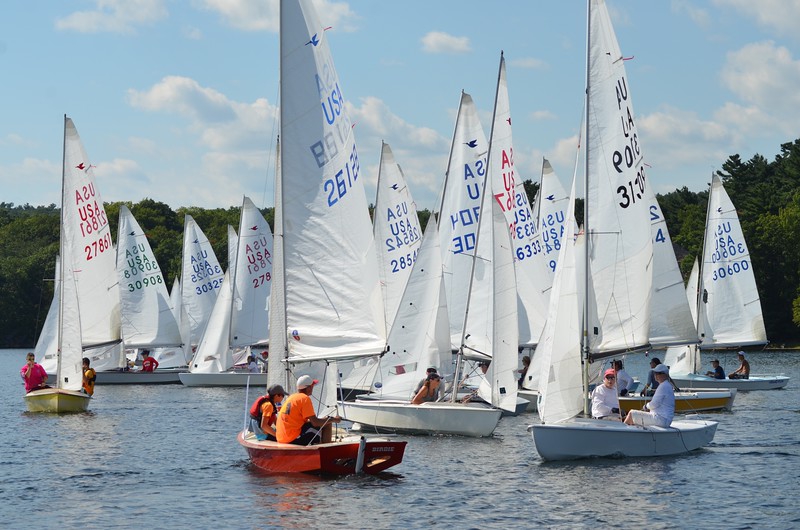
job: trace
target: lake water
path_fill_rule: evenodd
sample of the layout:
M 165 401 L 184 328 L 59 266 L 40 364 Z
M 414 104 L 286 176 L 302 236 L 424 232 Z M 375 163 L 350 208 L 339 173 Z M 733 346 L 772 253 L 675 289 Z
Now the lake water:
M 765 352 L 748 355 L 754 373 L 783 373 L 793 378 L 785 390 L 738 393 L 733 412 L 704 415 L 720 422 L 713 445 L 686 456 L 648 459 L 604 459 L 566 463 L 542 463 L 525 428 L 539 418 L 534 414 L 503 418 L 492 438 L 410 437 L 404 462 L 385 475 L 324 478 L 308 475 L 267 475 L 253 468 L 235 438 L 245 419 L 245 389 L 186 388 L 180 385 L 152 386 L 98 386 L 88 414 L 58 416 L 26 413 L 19 370 L 24 363 L 24 350 L 0 350 L 0 399 L 4 416 L 0 440 L 3 449 L 0 468 L 0 524 L 5 528 L 327 528 L 338 525 L 353 528 L 423 528 L 431 526 L 462 528 L 552 527 L 567 528 L 800 528 L 800 511 L 795 491 L 800 477 L 800 352 Z M 645 378 L 647 359 L 640 357 L 626 361 L 626 368 L 634 377 Z M 733 352 L 717 355 L 728 372 L 738 366 Z

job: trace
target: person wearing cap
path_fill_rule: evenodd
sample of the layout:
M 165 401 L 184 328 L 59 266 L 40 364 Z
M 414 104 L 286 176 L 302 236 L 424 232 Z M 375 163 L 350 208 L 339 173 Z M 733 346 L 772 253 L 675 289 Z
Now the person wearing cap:
M 411 400 L 411 403 L 418 405 L 424 402 L 434 402 L 438 400 L 440 395 L 442 385 L 441 384 L 441 379 L 438 373 L 434 372 L 428 374 L 425 382 L 420 389 Z
M 297 445 L 309 445 L 321 443 L 329 443 L 332 438 L 332 423 L 338 423 L 342 420 L 340 416 L 327 417 L 321 418 L 316 416 L 310 396 L 317 381 L 306 374 L 297 379 L 297 392 L 288 397 L 281 406 L 276 425 L 277 441 L 281 443 L 289 443 Z
M 592 393 L 592 407 L 591 412 L 593 418 L 620 421 L 619 400 L 616 385 L 616 374 L 614 368 L 608 368 L 604 374 L 603 383 L 595 387 Z
M 675 408 L 675 399 L 673 386 L 668 382 L 669 378 L 669 368 L 663 364 L 659 364 L 653 370 L 659 385 L 651 400 L 645 404 L 645 410 L 633 410 L 629 411 L 624 421 L 628 425 L 669 427 L 673 420 Z
M 657 388 L 659 384 L 655 378 L 655 374 L 653 370 L 657 365 L 662 363 L 658 357 L 653 357 L 650 361 L 650 369 L 648 373 L 647 382 L 644 388 L 640 393 L 640 396 L 652 396 Z
M 49 388 L 46 383 L 48 375 L 43 367 L 35 361 L 35 355 L 32 351 L 26 354 L 26 364 L 21 368 L 20 373 L 25 385 L 25 389 L 26 393 L 43 388 Z
M 436 366 L 429 366 L 426 371 L 426 376 L 420 380 L 414 391 L 412 395 L 412 401 L 418 395 L 420 391 L 427 382 L 431 374 L 438 374 L 438 370 Z M 443 385 L 440 384 L 437 391 L 436 399 L 431 401 L 440 401 L 443 397 Z
M 730 379 L 749 379 L 750 367 L 749 363 L 746 359 L 744 351 L 739 351 L 738 356 L 740 363 L 739 368 L 727 376 Z
M 620 396 L 625 396 L 635 387 L 635 383 L 632 377 L 625 371 L 621 360 L 614 360 L 612 364 L 615 371 L 616 377 L 617 389 Z
M 720 365 L 720 361 L 717 359 L 711 360 L 713 371 L 707 371 L 705 375 L 709 377 L 713 377 L 715 379 L 726 379 L 726 375 L 723 369 Z
M 250 410 L 250 431 L 254 432 L 258 440 L 277 441 L 275 428 L 278 411 L 285 395 L 285 391 L 281 385 L 276 384 L 269 387 L 267 394 L 256 399 Z

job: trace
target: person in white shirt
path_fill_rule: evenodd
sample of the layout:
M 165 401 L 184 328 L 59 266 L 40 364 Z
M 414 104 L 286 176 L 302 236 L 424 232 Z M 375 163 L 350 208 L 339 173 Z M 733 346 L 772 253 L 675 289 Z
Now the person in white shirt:
M 616 420 L 619 421 L 619 402 L 616 385 L 615 386 L 616 375 L 614 369 L 607 369 L 604 374 L 603 384 L 596 386 L 592 393 L 592 417 L 598 419 Z
M 652 399 L 645 406 L 647 411 L 631 410 L 624 420 L 626 424 L 631 425 L 669 427 L 673 420 L 675 408 L 675 399 L 673 386 L 669 381 L 669 370 L 667 366 L 659 363 L 653 370 L 659 385 Z
M 632 390 L 636 384 L 631 376 L 624 370 L 622 361 L 616 360 L 612 362 L 616 373 L 617 390 L 620 396 L 627 396 L 628 392 Z

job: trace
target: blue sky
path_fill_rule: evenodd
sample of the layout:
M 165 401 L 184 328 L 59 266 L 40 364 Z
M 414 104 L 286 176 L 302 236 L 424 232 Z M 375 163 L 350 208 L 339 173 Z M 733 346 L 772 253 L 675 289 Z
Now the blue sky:
M 0 64 L 3 74 L 0 84 L 0 201 L 36 205 L 59 203 L 64 113 L 73 118 L 95 170 L 98 186 L 105 201 L 156 199 L 172 206 L 237 207 L 245 193 L 260 207 L 271 206 L 278 93 L 277 0 L 10 0 L 0 2 Z M 368 193 L 373 195 L 381 140 L 388 141 L 405 173 L 419 208 L 435 208 L 446 164 L 461 89 L 474 96 L 488 137 L 500 51 L 505 50 L 514 131 L 515 165 L 524 178 L 538 180 L 543 156 L 548 158 L 564 182 L 572 175 L 582 108 L 585 70 L 585 2 L 578 0 L 541 1 L 519 0 L 353 0 L 346 2 L 315 0 L 322 22 L 332 27 L 329 36 L 343 92 L 352 113 L 361 163 L 369 179 Z M 711 171 L 736 152 L 747 160 L 757 152 L 772 160 L 782 143 L 800 138 L 800 0 L 750 0 L 666 1 L 608 0 L 622 54 L 635 57 L 626 66 L 651 182 L 660 194 L 684 186 L 695 192 L 706 188 Z

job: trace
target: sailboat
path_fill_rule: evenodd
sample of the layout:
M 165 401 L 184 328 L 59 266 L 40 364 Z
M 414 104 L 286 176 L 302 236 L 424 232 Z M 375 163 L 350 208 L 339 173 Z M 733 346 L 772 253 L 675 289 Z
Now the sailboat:
M 281 135 L 279 170 L 276 177 L 275 224 L 276 241 L 273 257 L 273 281 L 282 284 L 273 288 L 270 316 L 270 349 L 268 374 L 270 384 L 279 383 L 288 389 L 297 387 L 293 367 L 303 363 L 328 363 L 327 375 L 334 370 L 336 360 L 350 360 L 377 355 L 386 350 L 386 335 L 375 249 L 354 134 L 325 31 L 310 0 L 280 0 L 280 88 Z M 271 472 L 377 473 L 401 463 L 407 442 L 347 436 L 325 444 L 302 446 L 259 440 L 244 430 L 236 436 L 256 467 Z M 336 377 L 325 377 L 320 386 L 322 401 L 314 408 L 321 417 L 327 407 L 336 407 Z
M 135 350 L 161 348 L 180 348 L 182 341 L 178 325 L 172 310 L 164 279 L 151 247 L 144 232 L 127 206 L 120 205 L 116 263 L 120 289 L 121 317 L 121 331 L 124 347 Z M 178 373 L 186 369 L 160 367 L 156 372 L 144 372 L 137 370 L 127 370 L 127 363 L 115 370 L 98 370 L 96 384 L 156 384 L 179 383 Z
M 180 380 L 185 386 L 244 386 L 251 385 L 266 386 L 267 373 L 253 373 L 234 369 L 234 350 L 250 351 L 250 347 L 266 347 L 269 337 L 269 300 L 272 275 L 272 259 L 273 237 L 268 224 L 250 198 L 244 197 L 241 209 L 238 243 L 235 247 L 235 256 L 227 272 L 204 333 L 191 362 L 189 372 L 179 374 Z
M 718 175 L 714 173 L 709 194 L 702 264 L 696 280 L 697 290 L 686 287 L 689 301 L 696 304 L 696 315 L 700 344 L 668 351 L 666 360 L 671 366 L 671 377 L 680 387 L 693 388 L 734 388 L 741 391 L 779 389 L 785 387 L 789 381 L 789 377 L 781 375 L 750 375 L 748 379 L 715 379 L 698 373 L 701 368 L 700 349 L 733 348 L 767 344 L 767 339 L 759 296 L 748 249 L 736 210 Z
M 373 384 L 374 392 L 340 404 L 343 418 L 355 422 L 361 430 L 417 434 L 449 434 L 478 437 L 491 435 L 500 419 L 500 412 L 476 403 L 427 402 L 416 405 L 409 402 L 419 381 L 423 379 L 429 366 L 444 367 L 450 364 L 450 335 L 443 281 L 439 235 L 433 215 L 429 220 L 418 255 L 389 335 L 390 350 L 376 364 L 377 373 Z
M 405 176 L 388 143 L 383 142 L 379 164 L 376 199 L 373 217 L 373 230 L 378 261 L 378 268 L 384 304 L 384 320 L 387 326 L 391 326 L 398 311 L 398 307 L 419 251 L 423 235 L 419 223 L 416 205 L 406 181 Z M 375 358 L 357 362 L 348 373 L 340 362 L 339 368 L 346 374 L 340 383 L 341 393 L 345 400 L 369 392 L 379 368 Z
M 60 250 L 60 270 L 57 295 L 59 303 L 57 334 L 57 375 L 54 387 L 30 392 L 25 397 L 28 410 L 35 412 L 81 412 L 86 410 L 92 398 L 81 392 L 83 348 L 119 342 L 119 304 L 114 265 L 115 256 L 107 217 L 94 179 L 93 170 L 72 120 L 64 116 L 64 132 Z
M 543 357 L 543 369 L 540 375 L 538 412 L 541 422 L 528 427 L 539 455 L 545 460 L 564 460 L 602 456 L 661 456 L 685 453 L 704 446 L 713 440 L 718 423 L 704 420 L 675 420 L 668 428 L 632 426 L 619 422 L 583 418 L 578 415 L 588 413 L 588 384 L 599 372 L 602 359 L 647 348 L 649 344 L 653 249 L 647 202 L 643 194 L 648 183 L 622 56 L 603 0 L 590 0 L 588 7 L 585 173 L 586 189 L 584 234 L 573 245 L 574 227 L 569 222 L 555 277 L 547 321 L 536 352 Z M 573 180 L 568 218 L 572 218 L 576 185 Z
M 524 342 L 522 330 L 519 344 L 528 346 L 522 350 L 529 352 L 531 362 L 522 382 L 522 387 L 518 391 L 518 395 L 529 402 L 526 410 L 535 412 L 539 396 L 538 385 L 541 368 L 540 356 L 536 356 L 533 342 L 538 342 L 546 317 L 546 310 L 549 305 L 550 295 L 560 249 L 564 242 L 565 222 L 575 223 L 574 219 L 567 220 L 566 215 L 569 197 L 548 159 L 543 158 L 539 190 L 532 209 L 534 217 L 533 234 L 532 239 L 517 239 L 517 249 L 515 253 L 518 260 L 533 261 L 537 264 L 533 267 L 526 267 L 526 270 L 535 270 L 539 273 L 526 280 L 525 276 L 518 268 L 517 283 L 520 292 L 532 290 L 539 298 L 539 307 L 543 308 L 544 314 L 541 318 L 541 323 L 537 328 L 536 341 Z M 527 316 L 528 312 L 520 309 L 520 326 L 523 330 L 523 315 Z M 530 229 L 526 224 L 522 224 L 522 236 Z
M 647 186 L 645 193 L 648 201 L 654 252 L 653 293 L 650 330 L 650 339 L 652 348 L 684 344 L 695 348 L 697 341 L 697 333 L 693 313 L 689 304 L 665 219 L 652 188 Z M 675 411 L 681 413 L 728 410 L 732 408 L 736 393 L 736 389 L 718 389 L 699 391 L 675 391 Z M 626 396 L 619 396 L 620 409 L 623 414 L 632 409 L 641 409 L 651 396 L 638 396 L 631 393 Z

